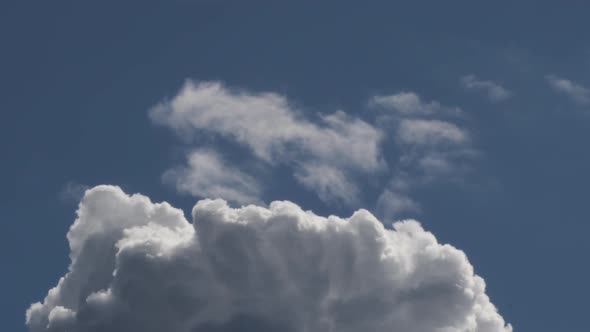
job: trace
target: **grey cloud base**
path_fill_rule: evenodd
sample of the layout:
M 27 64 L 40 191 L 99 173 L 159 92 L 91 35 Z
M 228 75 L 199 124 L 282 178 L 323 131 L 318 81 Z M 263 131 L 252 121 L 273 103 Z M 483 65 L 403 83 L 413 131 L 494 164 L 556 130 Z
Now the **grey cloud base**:
M 512 331 L 512 327 L 506 324 L 486 295 L 484 280 L 476 275 L 463 252 L 449 245 L 440 244 L 414 220 L 397 222 L 390 231 L 366 210 L 359 210 L 347 219 L 317 216 L 289 202 L 272 202 L 269 208 L 250 206 L 232 210 L 223 200 L 202 200 L 192 209 L 193 223 L 188 222 L 181 211 L 165 203 L 153 203 L 146 197 L 138 194 L 129 196 L 116 187 L 99 186 L 87 191 L 79 206 L 78 217 L 68 233 L 71 263 L 69 270 L 42 302 L 33 304 L 27 312 L 26 319 L 30 331 L 106 332 L 117 331 L 171 331 L 175 332 L 222 331 L 446 331 L 479 331 L 483 332 Z

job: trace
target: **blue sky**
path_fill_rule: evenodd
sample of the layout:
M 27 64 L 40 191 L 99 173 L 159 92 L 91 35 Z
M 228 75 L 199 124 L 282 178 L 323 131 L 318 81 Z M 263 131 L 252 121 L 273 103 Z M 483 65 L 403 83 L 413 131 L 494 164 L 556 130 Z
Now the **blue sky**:
M 187 215 L 202 191 L 187 192 L 162 177 L 167 170 L 185 168 L 188 151 L 205 148 L 219 156 L 235 175 L 238 170 L 258 182 L 257 201 L 287 199 L 317 213 L 347 216 L 362 206 L 386 220 L 413 217 L 442 241 L 465 251 L 476 272 L 487 281 L 487 293 L 504 318 L 518 331 L 584 331 L 590 269 L 586 263 L 589 250 L 587 192 L 590 182 L 590 156 L 585 145 L 590 139 L 590 21 L 586 20 L 590 5 L 584 2 L 506 1 L 481 4 L 465 1 L 449 3 L 406 2 L 298 1 L 184 1 L 73 2 L 59 1 L 5 1 L 0 9 L 2 118 L 0 132 L 2 188 L 0 218 L 3 222 L 2 258 L 6 267 L 1 277 L 5 290 L 0 302 L 6 331 L 24 331 L 24 312 L 32 302 L 40 301 L 66 270 L 69 262 L 65 235 L 73 220 L 82 188 L 103 184 L 119 185 L 128 193 L 138 192 L 183 209 Z M 358 190 L 356 199 L 322 197 L 320 190 L 295 177 L 308 159 L 326 167 L 340 167 L 339 158 L 331 159 L 318 152 L 280 156 L 270 162 L 254 152 L 254 142 L 235 139 L 225 126 L 206 128 L 191 126 L 195 138 L 185 138 L 169 123 L 159 123 L 150 116 L 150 109 L 174 100 L 187 82 L 218 82 L 228 99 L 241 93 L 254 97 L 266 92 L 288 101 L 288 109 L 298 113 L 296 128 L 322 127 L 321 115 L 342 111 L 346 116 L 369 124 L 393 139 L 379 145 L 386 171 L 348 165 L 346 176 Z M 417 148 L 405 146 L 400 124 L 417 125 L 420 120 L 451 125 L 442 137 L 456 129 L 467 135 L 469 140 L 449 139 L 453 143 Z M 442 151 L 449 172 L 426 174 L 416 166 L 420 159 Z M 376 96 L 399 96 L 404 92 L 419 99 L 406 116 L 398 99 L 374 103 Z M 377 204 L 384 190 L 395 192 L 398 201 L 412 202 L 418 207 L 388 210 L 390 200 Z M 416 139 L 414 126 L 410 136 Z

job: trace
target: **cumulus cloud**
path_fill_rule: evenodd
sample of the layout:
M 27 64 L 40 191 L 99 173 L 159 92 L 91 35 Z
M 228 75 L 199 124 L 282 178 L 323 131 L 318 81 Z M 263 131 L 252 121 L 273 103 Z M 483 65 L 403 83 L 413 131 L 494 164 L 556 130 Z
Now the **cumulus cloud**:
M 501 85 L 495 82 L 487 80 L 482 80 L 471 74 L 462 77 L 460 81 L 463 87 L 468 90 L 479 91 L 485 93 L 489 100 L 493 102 L 498 102 L 503 101 L 511 97 L 512 93 L 505 88 Z
M 553 90 L 564 95 L 568 97 L 575 102 L 579 104 L 590 104 L 590 89 L 582 85 L 567 79 L 551 75 L 546 76 L 547 81 Z
M 315 123 L 310 121 L 283 96 L 273 93 L 253 93 L 241 90 L 232 90 L 217 82 L 200 82 L 187 81 L 178 94 L 170 100 L 161 103 L 150 111 L 150 117 L 155 123 L 167 126 L 182 136 L 189 137 L 197 132 L 213 134 L 238 143 L 249 148 L 256 157 L 272 165 L 281 164 L 293 167 L 298 179 L 309 188 L 319 190 L 320 197 L 327 199 L 336 199 L 345 200 L 350 197 L 338 195 L 339 190 L 324 190 L 325 186 L 321 184 L 311 184 L 310 178 L 319 178 L 329 169 L 332 175 L 323 181 L 333 179 L 336 186 L 342 185 L 343 174 L 352 171 L 370 173 L 382 169 L 384 165 L 379 146 L 383 134 L 376 128 L 366 122 L 339 111 L 334 113 L 320 115 Z
M 222 198 L 235 203 L 241 204 L 258 202 L 259 198 L 260 190 L 258 182 L 252 177 L 233 167 L 226 166 L 224 161 L 216 152 L 209 150 L 196 150 L 189 153 L 187 157 L 187 165 L 174 168 L 169 170 L 164 173 L 163 178 L 164 182 L 173 185 L 179 192 L 188 193 L 198 197 Z
M 396 223 L 388 230 L 366 210 L 359 210 L 349 218 L 321 217 L 288 202 L 272 202 L 268 208 L 254 206 L 232 209 L 222 200 L 201 200 L 192 210 L 193 224 L 188 222 L 181 211 L 165 203 L 153 203 L 146 197 L 138 194 L 129 196 L 116 187 L 100 186 L 87 191 L 79 206 L 77 218 L 68 233 L 71 263 L 68 271 L 42 302 L 31 305 L 25 317 L 31 332 L 51 331 L 56 332 L 170 331 L 176 332 L 223 331 L 397 331 L 493 332 L 511 331 L 486 294 L 484 280 L 477 276 L 463 252 L 449 245 L 441 244 L 417 222 L 410 220 Z

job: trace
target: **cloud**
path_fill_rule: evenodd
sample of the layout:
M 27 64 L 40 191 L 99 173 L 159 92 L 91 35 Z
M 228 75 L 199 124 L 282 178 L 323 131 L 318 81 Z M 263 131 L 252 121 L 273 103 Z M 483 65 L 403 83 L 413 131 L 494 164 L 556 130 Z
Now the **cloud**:
M 419 203 L 417 202 L 402 190 L 397 191 L 392 187 L 384 190 L 379 197 L 376 204 L 376 209 L 383 218 L 387 220 L 392 220 L 405 213 L 417 213 L 421 211 Z
M 67 203 L 73 202 L 74 203 L 79 201 L 83 197 L 84 193 L 89 187 L 89 186 L 75 182 L 69 181 L 62 187 L 59 193 L 59 198 L 62 202 Z
M 243 91 L 231 91 L 218 82 L 195 83 L 188 80 L 177 96 L 168 102 L 161 103 L 150 111 L 150 116 L 154 122 L 165 125 L 182 133 L 189 133 L 200 130 L 230 138 L 251 148 L 258 157 L 269 162 L 278 162 L 291 159 L 291 154 L 304 153 L 318 158 L 346 163 L 362 169 L 373 170 L 382 166 L 378 147 L 381 135 L 378 130 L 362 120 L 351 117 L 342 112 L 320 116 L 321 126 L 305 119 L 302 114 L 292 107 L 284 97 L 273 93 L 254 94 Z
M 400 123 L 398 128 L 397 139 L 401 144 L 422 145 L 432 146 L 442 144 L 466 144 L 469 138 L 467 133 L 456 125 L 449 122 L 437 120 L 411 119 L 403 119 Z
M 281 169 L 281 175 L 286 173 L 300 186 L 312 192 L 326 204 L 357 207 L 367 203 L 362 193 L 370 190 L 381 192 L 379 201 L 367 202 L 377 205 L 377 211 L 389 211 L 388 214 L 421 211 L 413 192 L 418 188 L 433 184 L 440 179 L 455 179 L 464 173 L 477 151 L 473 148 L 471 135 L 458 119 L 466 120 L 465 113 L 458 107 L 445 106 L 434 100 L 427 101 L 414 92 L 403 92 L 387 95 L 375 95 L 368 100 L 368 107 L 379 112 L 374 124 L 340 111 L 327 114 L 323 113 L 307 116 L 297 107 L 283 96 L 275 93 L 259 93 L 229 88 L 219 82 L 197 82 L 188 80 L 173 98 L 162 102 L 151 109 L 149 115 L 153 122 L 167 127 L 186 140 L 192 150 L 203 150 L 203 134 L 226 141 L 248 151 L 246 156 L 271 172 Z M 205 148 L 216 157 L 200 158 L 187 156 L 188 165 L 175 167 L 164 174 L 164 180 L 180 191 L 198 197 L 216 197 L 240 204 L 269 201 L 264 195 L 271 183 L 258 182 L 245 170 L 225 167 L 210 145 Z M 390 183 L 408 183 L 401 190 Z M 385 160 L 385 150 L 396 151 Z M 373 181 L 378 177 L 382 179 L 389 175 L 390 179 L 382 182 Z M 388 201 L 392 204 L 391 208 L 383 208 Z
M 459 120 L 465 123 L 466 117 L 461 108 L 445 106 L 436 101 L 425 102 L 420 96 L 412 92 L 402 92 L 394 94 L 373 96 L 369 101 L 369 107 L 380 111 L 379 121 L 390 135 L 385 141 L 385 145 L 389 144 L 397 153 L 397 162 L 389 162 L 392 170 L 391 176 L 386 186 L 383 187 L 376 203 L 376 209 L 383 218 L 390 220 L 409 213 L 415 214 L 421 211 L 420 205 L 414 195 L 421 187 L 434 185 L 439 180 L 452 180 L 462 177 L 478 154 L 468 130 Z
M 310 185 L 309 178 L 318 178 L 330 168 L 333 180 L 350 172 L 359 172 L 370 173 L 383 169 L 385 165 L 380 153 L 380 143 L 383 135 L 379 130 L 366 122 L 339 111 L 329 114 L 320 114 L 315 122 L 311 122 L 283 96 L 273 93 L 253 93 L 241 90 L 232 90 L 217 82 L 200 82 L 187 81 L 178 94 L 170 100 L 161 103 L 150 111 L 150 117 L 156 123 L 169 127 L 181 136 L 189 137 L 197 133 L 205 133 L 218 136 L 240 144 L 250 149 L 255 157 L 272 165 L 282 164 L 293 168 L 299 180 L 309 188 L 320 190 L 320 197 L 327 199 L 347 199 L 343 197 L 330 195 L 335 190 L 323 190 L 323 185 Z
M 78 217 L 68 232 L 71 263 L 68 271 L 42 302 L 31 305 L 25 318 L 30 331 L 75 332 L 154 331 L 188 332 L 211 331 L 435 331 L 458 332 L 466 331 L 489 332 L 511 331 L 485 293 L 485 281 L 476 275 L 463 252 L 449 245 L 441 244 L 417 222 L 410 220 L 396 223 L 388 230 L 366 210 L 359 210 L 349 218 L 321 217 L 288 202 L 272 202 L 269 209 L 255 206 L 232 209 L 222 200 L 202 200 L 192 209 L 193 223 L 188 222 L 181 211 L 165 203 L 152 203 L 147 197 L 136 194 L 129 197 L 117 187 L 99 186 L 87 191 L 79 206 Z
M 254 203 L 259 202 L 260 190 L 258 182 L 252 177 L 235 168 L 226 166 L 224 162 L 216 152 L 209 150 L 196 150 L 191 152 L 187 157 L 187 165 L 174 168 L 169 170 L 164 173 L 163 178 L 164 182 L 173 185 L 179 192 L 188 193 L 198 197 L 222 198 L 239 204 Z
M 317 164 L 310 164 L 308 163 L 299 168 L 294 175 L 297 180 L 307 188 L 314 190 L 323 201 L 328 202 L 336 199 L 340 202 L 347 203 L 352 203 L 358 201 L 358 190 L 355 184 L 348 178 L 346 174 L 342 172 L 338 169 L 327 165 Z
M 370 98 L 369 102 L 369 106 L 373 107 L 377 107 L 396 112 L 403 116 L 415 116 L 452 114 L 457 115 L 462 111 L 458 108 L 444 107 L 439 102 L 435 101 L 426 102 L 422 100 L 420 96 L 412 92 L 399 92 L 399 93 L 388 95 L 377 95 Z
M 551 75 L 546 76 L 547 81 L 553 90 L 564 95 L 568 97 L 575 102 L 579 104 L 590 104 L 590 88 L 584 87 L 584 86 L 567 79 Z
M 468 90 L 480 91 L 485 93 L 490 101 L 495 102 L 500 102 L 505 100 L 511 97 L 513 94 L 501 85 L 497 83 L 492 81 L 482 80 L 478 79 L 476 76 L 471 74 L 462 77 L 460 81 L 463 87 Z

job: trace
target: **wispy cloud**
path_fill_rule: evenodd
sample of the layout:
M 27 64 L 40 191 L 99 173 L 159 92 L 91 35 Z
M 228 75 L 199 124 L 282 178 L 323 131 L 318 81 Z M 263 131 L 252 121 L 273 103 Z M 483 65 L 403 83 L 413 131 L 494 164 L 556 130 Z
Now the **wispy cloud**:
M 580 84 L 564 78 L 559 77 L 552 75 L 547 75 L 546 79 L 550 86 L 553 90 L 566 96 L 575 102 L 579 104 L 590 104 L 590 88 L 584 86 Z
M 387 95 L 377 95 L 369 99 L 368 107 L 379 111 L 375 125 L 341 111 L 325 114 L 320 113 L 309 117 L 284 96 L 271 92 L 261 93 L 232 89 L 219 82 L 200 82 L 187 81 L 177 95 L 150 110 L 150 118 L 156 123 L 169 127 L 177 134 L 186 137 L 205 134 L 220 138 L 245 149 L 249 158 L 271 171 L 280 168 L 288 171 L 291 179 L 327 203 L 356 207 L 363 198 L 362 191 L 369 190 L 382 192 L 379 202 L 371 202 L 387 213 L 416 212 L 420 210 L 419 203 L 412 194 L 415 189 L 442 179 L 452 179 L 463 172 L 473 159 L 474 149 L 469 131 L 464 127 L 465 115 L 459 107 L 446 106 L 435 100 L 426 100 L 413 92 L 403 92 Z M 187 165 L 172 168 L 164 174 L 165 183 L 172 184 L 178 191 L 200 197 L 219 197 L 236 203 L 263 202 L 266 183 L 257 181 L 246 169 L 229 166 L 213 148 L 188 139 L 191 152 L 187 157 Z M 384 149 L 393 149 L 397 153 L 385 159 Z M 374 178 L 385 178 L 390 179 L 375 185 Z M 392 205 L 388 208 L 383 208 L 388 200 Z
M 62 187 L 59 193 L 59 198 L 62 202 L 66 203 L 75 202 L 77 203 L 83 196 L 86 190 L 90 188 L 88 185 L 77 183 L 78 182 L 69 181 Z
M 478 79 L 475 75 L 472 74 L 464 76 L 460 80 L 460 82 L 465 89 L 468 90 L 478 91 L 484 93 L 490 101 L 495 102 L 500 102 L 505 100 L 511 97 L 513 93 L 509 91 L 504 87 L 498 83 L 488 80 L 484 80 Z
M 149 112 L 153 122 L 169 127 L 181 135 L 189 136 L 197 132 L 209 133 L 235 142 L 249 148 L 255 157 L 271 165 L 285 165 L 292 168 L 296 179 L 304 186 L 317 192 L 320 198 L 327 200 L 338 200 L 349 202 L 354 196 L 350 193 L 355 191 L 354 183 L 347 179 L 349 171 L 371 173 L 384 168 L 385 164 L 381 156 L 380 145 L 383 136 L 380 130 L 366 122 L 339 111 L 329 114 L 318 115 L 316 122 L 310 121 L 283 96 L 273 93 L 254 93 L 242 90 L 232 90 L 217 82 L 207 82 L 197 83 L 189 80 L 172 100 L 160 104 Z M 347 191 L 327 188 L 347 188 Z
M 456 115 L 461 113 L 460 109 L 456 107 L 448 107 L 442 106 L 438 101 L 424 101 L 420 96 L 413 92 L 406 92 L 408 91 L 387 95 L 377 95 L 370 98 L 369 103 L 369 107 L 377 107 L 397 113 L 403 116 L 446 115 Z
M 462 110 L 457 107 L 444 106 L 436 101 L 426 101 L 414 92 L 403 92 L 389 95 L 379 95 L 371 98 L 368 105 L 381 111 L 380 122 L 387 127 L 386 132 L 391 133 L 385 144 L 391 144 L 398 152 L 397 161 L 390 161 L 391 169 L 391 174 L 389 182 L 380 195 L 377 202 L 377 209 L 381 215 L 387 218 L 393 218 L 410 213 L 417 213 L 421 210 L 419 202 L 413 196 L 413 192 L 423 186 L 432 184 L 441 179 L 452 179 L 464 174 L 477 153 L 468 130 L 457 120 L 465 118 Z
M 356 185 L 345 172 L 336 167 L 322 163 L 317 164 L 309 163 L 302 163 L 301 167 L 295 170 L 294 176 L 300 183 L 316 192 L 319 198 L 326 202 L 330 202 L 337 199 L 345 203 L 352 203 L 358 201 L 358 189 Z
M 227 164 L 216 152 L 209 150 L 196 150 L 189 153 L 186 166 L 180 166 L 169 170 L 164 173 L 163 178 L 164 182 L 173 185 L 179 192 L 188 193 L 201 198 L 222 198 L 240 204 L 259 203 L 260 186 L 254 178 L 244 173 L 235 167 L 227 166 Z
M 467 142 L 469 138 L 467 132 L 458 126 L 450 122 L 438 120 L 424 119 L 401 119 L 398 129 L 397 136 L 398 143 L 409 145 L 433 146 L 443 144 L 462 144 Z
M 383 218 L 387 220 L 397 220 L 403 215 L 420 213 L 421 209 L 420 204 L 406 192 L 402 190 L 396 190 L 393 188 L 386 188 L 380 195 L 376 203 L 376 209 Z

